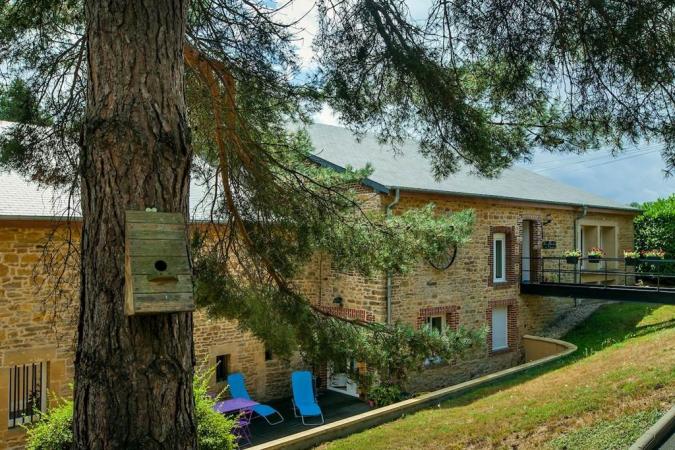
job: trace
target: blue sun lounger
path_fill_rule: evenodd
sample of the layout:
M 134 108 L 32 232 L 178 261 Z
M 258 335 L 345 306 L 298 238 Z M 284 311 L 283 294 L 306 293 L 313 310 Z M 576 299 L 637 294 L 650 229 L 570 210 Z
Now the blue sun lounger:
M 244 398 L 250 400 L 252 400 L 245 386 L 243 374 L 238 372 L 228 375 L 227 380 L 229 387 L 230 393 L 233 398 Z M 271 425 L 275 425 L 284 421 L 283 416 L 276 410 L 270 406 L 263 404 L 259 404 L 252 407 L 253 412 L 267 421 Z M 275 420 L 271 422 L 270 417 L 274 418 Z
M 294 415 L 301 418 L 303 425 L 320 425 L 324 423 L 324 418 L 321 410 L 317 402 L 314 394 L 312 374 L 308 371 L 297 371 L 292 373 L 291 377 L 293 396 L 293 401 Z M 320 422 L 310 423 L 305 422 L 305 417 L 320 417 Z

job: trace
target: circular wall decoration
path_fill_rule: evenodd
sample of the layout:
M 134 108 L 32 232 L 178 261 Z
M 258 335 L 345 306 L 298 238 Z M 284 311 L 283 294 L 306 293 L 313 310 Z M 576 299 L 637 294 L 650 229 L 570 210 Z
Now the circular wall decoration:
M 452 245 L 454 246 L 449 247 L 446 253 L 435 259 L 431 259 L 428 261 L 435 269 L 440 270 L 445 270 L 450 267 L 453 263 L 456 257 L 457 253 L 457 245 Z

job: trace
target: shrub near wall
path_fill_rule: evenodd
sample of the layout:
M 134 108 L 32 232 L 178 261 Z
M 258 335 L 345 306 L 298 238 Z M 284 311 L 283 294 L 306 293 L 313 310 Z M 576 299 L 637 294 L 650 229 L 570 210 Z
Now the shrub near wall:
M 665 258 L 671 259 L 675 259 L 675 193 L 668 198 L 660 199 L 654 202 L 647 202 L 642 205 L 643 213 L 635 218 L 634 222 L 635 234 L 635 249 L 641 251 L 655 249 L 663 249 L 666 253 Z M 669 265 L 663 268 L 664 271 L 675 273 L 675 265 Z
M 643 213 L 635 218 L 635 244 L 637 250 L 645 250 L 662 248 L 667 253 L 666 257 L 671 257 L 675 256 L 675 193 L 668 198 L 660 199 L 654 202 L 647 202 L 642 205 Z
M 231 450 L 236 448 L 236 439 L 232 432 L 236 421 L 217 412 L 213 408 L 216 400 L 210 397 L 207 392 L 209 378 L 212 371 L 194 374 L 195 415 L 197 426 L 197 433 L 198 449 L 203 450 Z M 73 408 L 73 400 L 59 399 L 56 406 L 42 416 L 41 420 L 27 427 L 26 450 L 67 450 L 72 448 L 73 442 L 72 426 Z

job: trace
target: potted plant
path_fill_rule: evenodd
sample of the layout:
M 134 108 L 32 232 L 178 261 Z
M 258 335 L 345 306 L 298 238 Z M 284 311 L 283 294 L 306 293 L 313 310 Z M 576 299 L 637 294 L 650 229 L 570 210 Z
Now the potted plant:
M 644 258 L 648 260 L 657 260 L 664 259 L 665 257 L 665 253 L 666 252 L 661 249 L 654 249 L 650 250 L 645 250 L 643 253 Z
M 640 258 L 640 254 L 638 251 L 630 250 L 624 250 L 624 255 L 625 265 L 628 266 L 636 266 Z
M 605 256 L 605 252 L 600 248 L 598 247 L 594 247 L 589 250 L 587 254 L 589 263 L 599 263 L 601 259 Z
M 568 250 L 563 253 L 563 256 L 568 264 L 576 265 L 578 262 L 581 255 L 582 254 L 580 250 Z

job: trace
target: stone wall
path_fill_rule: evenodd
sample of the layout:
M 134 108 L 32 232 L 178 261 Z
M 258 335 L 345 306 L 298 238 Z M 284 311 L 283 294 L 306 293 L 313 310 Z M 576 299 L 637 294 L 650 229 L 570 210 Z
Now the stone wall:
M 576 248 L 574 228 L 575 220 L 580 214 L 579 209 L 531 205 L 522 203 L 444 196 L 434 196 L 402 193 L 400 201 L 393 212 L 399 214 L 409 208 L 420 207 L 432 200 L 440 212 L 454 212 L 470 208 L 474 210 L 476 221 L 470 243 L 459 248 L 454 263 L 447 269 L 441 272 L 422 260 L 411 273 L 395 277 L 392 298 L 393 320 L 418 325 L 420 312 L 433 307 L 457 307 L 459 326 L 474 327 L 489 325 L 490 305 L 508 303 L 509 338 L 509 351 L 495 354 L 486 349 L 482 356 L 452 367 L 446 366 L 436 367 L 425 370 L 411 388 L 424 390 L 461 381 L 510 366 L 523 360 L 521 337 L 526 334 L 536 334 L 575 305 L 574 299 L 550 298 L 520 295 L 517 280 L 520 274 L 523 219 L 533 222 L 533 256 L 559 256 L 564 250 Z M 507 232 L 507 246 L 511 232 L 511 258 L 507 258 L 507 283 L 492 284 L 492 237 L 493 232 Z M 619 255 L 622 249 L 631 248 L 633 236 L 632 215 L 608 213 L 590 213 L 581 220 L 616 225 L 618 229 Z M 556 241 L 557 249 L 543 249 L 540 243 L 544 241 Z
M 8 413 L 10 379 L 9 371 L 16 366 L 41 362 L 47 364 L 47 390 L 68 399 L 73 395 L 69 386 L 73 381 L 76 334 L 79 273 L 76 255 L 72 255 L 74 264 L 61 273 L 62 261 L 66 251 L 65 241 L 71 239 L 76 249 L 78 245 L 78 225 L 55 227 L 54 223 L 37 221 L 25 222 L 0 222 L 0 449 L 23 448 L 25 433 L 20 426 L 9 428 Z M 194 316 L 194 338 L 197 363 L 205 368 L 214 366 L 218 355 L 229 355 L 229 372 L 243 371 L 250 394 L 261 400 L 288 396 L 290 392 L 290 374 L 292 367 L 300 366 L 297 360 L 285 361 L 265 352 L 264 345 L 249 333 L 240 332 L 235 321 L 209 319 L 204 312 L 197 311 Z M 311 275 L 305 280 L 297 280 L 310 295 L 319 287 L 318 280 Z M 214 392 L 225 388 L 226 383 L 217 383 L 214 376 L 211 383 Z M 42 255 L 54 255 L 53 259 L 45 259 Z M 63 282 L 57 285 L 57 277 Z
M 410 388 L 414 390 L 427 390 L 459 382 L 514 365 L 523 360 L 521 337 L 526 334 L 536 334 L 575 304 L 572 300 L 520 295 L 515 277 L 519 274 L 523 219 L 535 223 L 533 253 L 556 257 L 565 249 L 574 248 L 574 223 L 579 213 L 578 209 L 443 196 L 428 196 L 404 193 L 393 213 L 400 213 L 408 208 L 422 206 L 431 201 L 437 203 L 437 210 L 447 212 L 473 208 L 476 214 L 476 225 L 470 242 L 459 249 L 454 263 L 446 270 L 439 271 L 423 260 L 408 274 L 393 278 L 393 320 L 419 327 L 429 315 L 443 314 L 449 327 L 476 327 L 489 325 L 491 306 L 507 304 L 509 313 L 509 349 L 495 353 L 485 350 L 458 364 L 434 366 L 415 376 Z M 49 236 L 54 235 L 49 253 L 56 252 L 56 262 L 66 254 L 62 244 L 69 236 L 64 226 L 54 232 L 51 224 L 44 222 L 0 222 L 0 444 L 0 448 L 20 448 L 24 434 L 20 428 L 8 429 L 8 372 L 12 366 L 37 362 L 48 362 L 48 388 L 62 396 L 71 396 L 68 384 L 72 382 L 76 325 L 78 272 L 75 265 L 64 272 L 62 290 L 54 291 L 55 281 L 61 273 L 54 268 L 45 272 L 41 260 Z M 284 397 L 290 394 L 290 371 L 303 365 L 296 357 L 286 362 L 266 352 L 263 344 L 249 333 L 240 332 L 235 321 L 209 319 L 202 311 L 194 315 L 196 356 L 198 362 L 213 367 L 218 356 L 229 355 L 229 372 L 243 371 L 251 395 L 261 400 Z M 356 274 L 335 271 L 326 255 L 316 255 L 292 284 L 310 300 L 340 315 L 382 321 L 386 320 L 386 277 L 382 274 L 366 278 Z M 490 276 L 491 235 L 496 230 L 507 230 L 511 235 L 511 259 L 508 270 L 512 274 L 507 283 L 493 284 Z M 618 241 L 619 250 L 632 247 L 632 217 L 626 214 L 590 213 L 582 221 L 617 225 L 619 230 Z M 394 199 L 364 190 L 361 194 L 368 207 L 384 209 Z M 541 250 L 541 240 L 556 240 L 557 250 Z M 224 388 L 225 383 L 216 383 L 215 376 L 212 383 L 215 391 Z M 36 293 L 36 285 L 44 282 L 46 288 Z M 72 239 L 77 242 L 77 229 Z
M 75 322 L 77 307 L 72 301 L 77 290 L 72 280 L 78 275 L 67 269 L 61 276 L 62 284 L 57 286 L 55 277 L 45 277 L 38 268 L 50 262 L 42 258 L 46 247 L 58 253 L 65 251 L 63 244 L 67 236 L 66 229 L 54 229 L 34 223 L 0 223 L 0 448 L 22 448 L 25 434 L 20 426 L 9 428 L 9 403 L 10 369 L 36 363 L 47 364 L 48 390 L 64 397 L 70 397 L 72 393 L 68 385 L 72 382 L 74 375 L 73 360 L 75 340 Z M 55 286 L 61 289 L 58 296 L 53 295 Z M 45 238 L 52 234 L 51 245 Z M 37 290 L 38 285 L 44 286 L 41 290 Z

